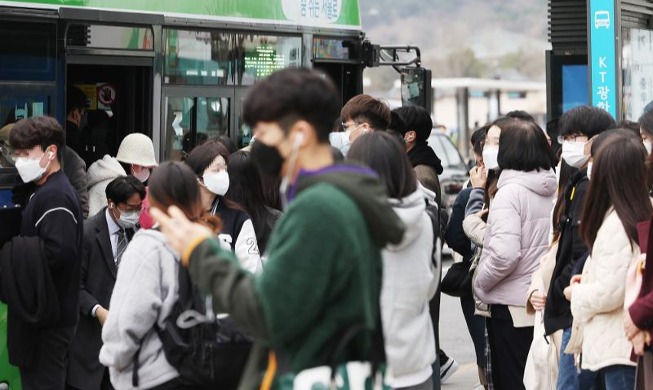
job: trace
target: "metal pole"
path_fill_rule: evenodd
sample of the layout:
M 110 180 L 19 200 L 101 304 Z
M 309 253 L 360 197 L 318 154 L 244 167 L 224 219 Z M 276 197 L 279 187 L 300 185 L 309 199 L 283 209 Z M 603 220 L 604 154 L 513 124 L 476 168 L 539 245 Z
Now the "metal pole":
M 465 157 L 469 157 L 469 141 L 470 137 L 469 130 L 469 89 L 465 87 L 456 89 L 457 101 L 457 114 L 458 136 L 457 142 L 459 150 L 462 150 Z

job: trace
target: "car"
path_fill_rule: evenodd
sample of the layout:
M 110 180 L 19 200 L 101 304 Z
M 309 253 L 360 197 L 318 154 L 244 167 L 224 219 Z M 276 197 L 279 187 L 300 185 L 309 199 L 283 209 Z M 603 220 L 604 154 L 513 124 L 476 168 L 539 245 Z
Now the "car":
M 457 195 L 463 188 L 468 179 L 468 166 L 455 145 L 447 135 L 439 131 L 434 129 L 431 133 L 427 141 L 430 146 L 441 161 L 443 168 L 443 173 L 439 175 L 440 184 L 442 196 L 442 205 L 447 211 L 449 215 L 452 207 Z

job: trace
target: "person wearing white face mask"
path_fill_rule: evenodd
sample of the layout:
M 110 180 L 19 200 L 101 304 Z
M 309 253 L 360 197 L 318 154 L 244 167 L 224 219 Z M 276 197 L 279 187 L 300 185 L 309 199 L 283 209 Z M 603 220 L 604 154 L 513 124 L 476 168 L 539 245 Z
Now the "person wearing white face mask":
M 35 184 L 23 211 L 19 235 L 13 238 L 3 246 L 0 256 L 0 278 L 4 294 L 3 299 L 8 305 L 9 315 L 7 321 L 7 343 L 10 361 L 19 368 L 23 389 L 64 388 L 66 363 L 69 345 L 74 333 L 78 315 L 80 264 L 82 246 L 83 214 L 78 196 L 61 168 L 59 156 L 64 145 L 64 131 L 56 119 L 49 117 L 38 117 L 18 121 L 11 131 L 9 140 L 14 149 L 12 156 L 19 174 L 24 182 Z
M 190 166 L 197 176 L 203 207 L 213 215 L 217 215 L 222 221 L 222 228 L 218 236 L 224 243 L 228 244 L 245 269 L 253 273 L 259 272 L 263 266 L 254 227 L 250 217 L 240 206 L 224 197 L 228 190 L 230 183 L 227 168 L 228 151 L 224 145 L 213 141 L 209 141 L 193 149 L 186 160 L 186 164 Z
M 135 177 L 143 183 L 146 183 L 150 175 L 150 170 L 158 165 L 155 157 L 153 144 L 151 139 L 147 135 L 140 133 L 131 133 L 124 138 L 120 145 L 116 158 L 121 164 L 127 174 Z M 142 229 L 149 229 L 153 227 L 154 223 L 149 213 L 149 203 L 146 195 L 141 212 L 139 223 Z
M 564 205 L 556 263 L 547 294 L 544 315 L 545 332 L 548 336 L 559 330 L 563 330 L 561 351 L 565 350 L 571 335 L 572 315 L 569 302 L 564 295 L 564 289 L 568 286 L 578 262 L 587 252 L 587 247 L 579 235 L 580 219 L 586 193 L 589 187 L 588 174 L 588 164 L 592 138 L 616 126 L 614 119 L 605 111 L 596 107 L 580 106 L 566 112 L 559 120 L 558 127 L 560 136 L 558 140 L 562 145 L 562 158 L 569 165 L 579 169 L 567 182 L 563 199 Z M 578 375 L 573 356 L 561 353 L 557 387 L 565 389 L 575 389 L 582 388 L 583 374 Z
M 135 229 L 138 223 L 142 203 L 146 193 L 144 185 L 133 176 L 121 176 L 111 181 L 107 186 L 105 192 L 105 206 L 95 215 L 87 220 L 84 225 L 84 240 L 82 253 L 79 308 L 80 316 L 75 335 L 71 344 L 66 381 L 68 389 L 101 389 L 108 388 L 109 372 L 99 361 L 99 353 L 102 345 L 101 332 L 109 312 L 109 305 L 117 275 L 124 254 L 135 233 Z

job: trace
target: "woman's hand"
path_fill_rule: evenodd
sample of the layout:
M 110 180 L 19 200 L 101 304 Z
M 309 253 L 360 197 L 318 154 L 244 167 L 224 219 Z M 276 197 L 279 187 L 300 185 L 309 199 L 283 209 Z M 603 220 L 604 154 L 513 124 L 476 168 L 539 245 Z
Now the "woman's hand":
M 473 188 L 485 188 L 486 183 L 487 179 L 487 174 L 484 167 L 480 167 L 476 166 L 470 170 L 469 175 L 470 173 L 470 180 Z
M 563 293 L 565 297 L 568 301 L 571 301 L 572 297 L 572 292 L 573 286 L 567 286 L 563 291 Z
M 535 290 L 531 295 L 529 300 L 535 311 L 540 311 L 544 310 L 546 302 L 547 296 L 547 294 L 538 290 Z
M 478 218 L 483 219 L 486 217 L 489 212 L 489 209 L 485 208 L 487 209 L 483 209 L 475 213 L 475 214 Z
M 570 285 L 563 290 L 564 295 L 567 300 L 571 301 L 572 297 L 573 289 L 574 286 L 581 283 L 582 275 L 578 274 L 575 275 L 574 274 L 570 280 Z
M 200 224 L 191 222 L 181 210 L 175 206 L 171 206 L 168 210 L 168 215 L 156 208 L 151 208 L 150 212 L 152 216 L 158 223 L 170 246 L 180 254 L 183 254 L 185 249 L 198 239 L 211 237 L 213 235 L 210 229 Z
M 635 334 L 633 338 L 630 340 L 633 346 L 635 354 L 639 356 L 643 355 L 645 350 L 647 346 L 651 344 L 651 334 L 646 331 L 640 331 Z
M 637 327 L 632 320 L 632 319 L 628 310 L 625 310 L 623 322 L 624 322 L 624 330 L 626 335 L 629 340 L 631 340 L 639 333 L 643 331 Z

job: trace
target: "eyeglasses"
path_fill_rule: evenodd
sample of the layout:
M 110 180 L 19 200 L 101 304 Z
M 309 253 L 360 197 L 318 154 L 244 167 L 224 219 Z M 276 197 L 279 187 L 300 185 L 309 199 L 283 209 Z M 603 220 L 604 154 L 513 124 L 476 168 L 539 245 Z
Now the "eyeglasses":
M 137 204 L 121 203 L 122 204 L 118 205 L 122 207 L 124 204 L 124 210 L 119 207 L 118 209 L 120 212 L 141 211 L 142 205 L 142 203 Z
M 355 126 L 357 127 L 361 125 L 360 124 L 353 122 L 354 123 L 349 123 L 341 122 L 342 130 L 346 132 L 350 127 Z
M 559 136 L 557 137 L 557 141 L 560 145 L 561 144 L 566 141 L 569 142 L 585 142 L 587 137 L 586 135 L 582 134 L 577 134 L 575 135 L 571 135 Z

